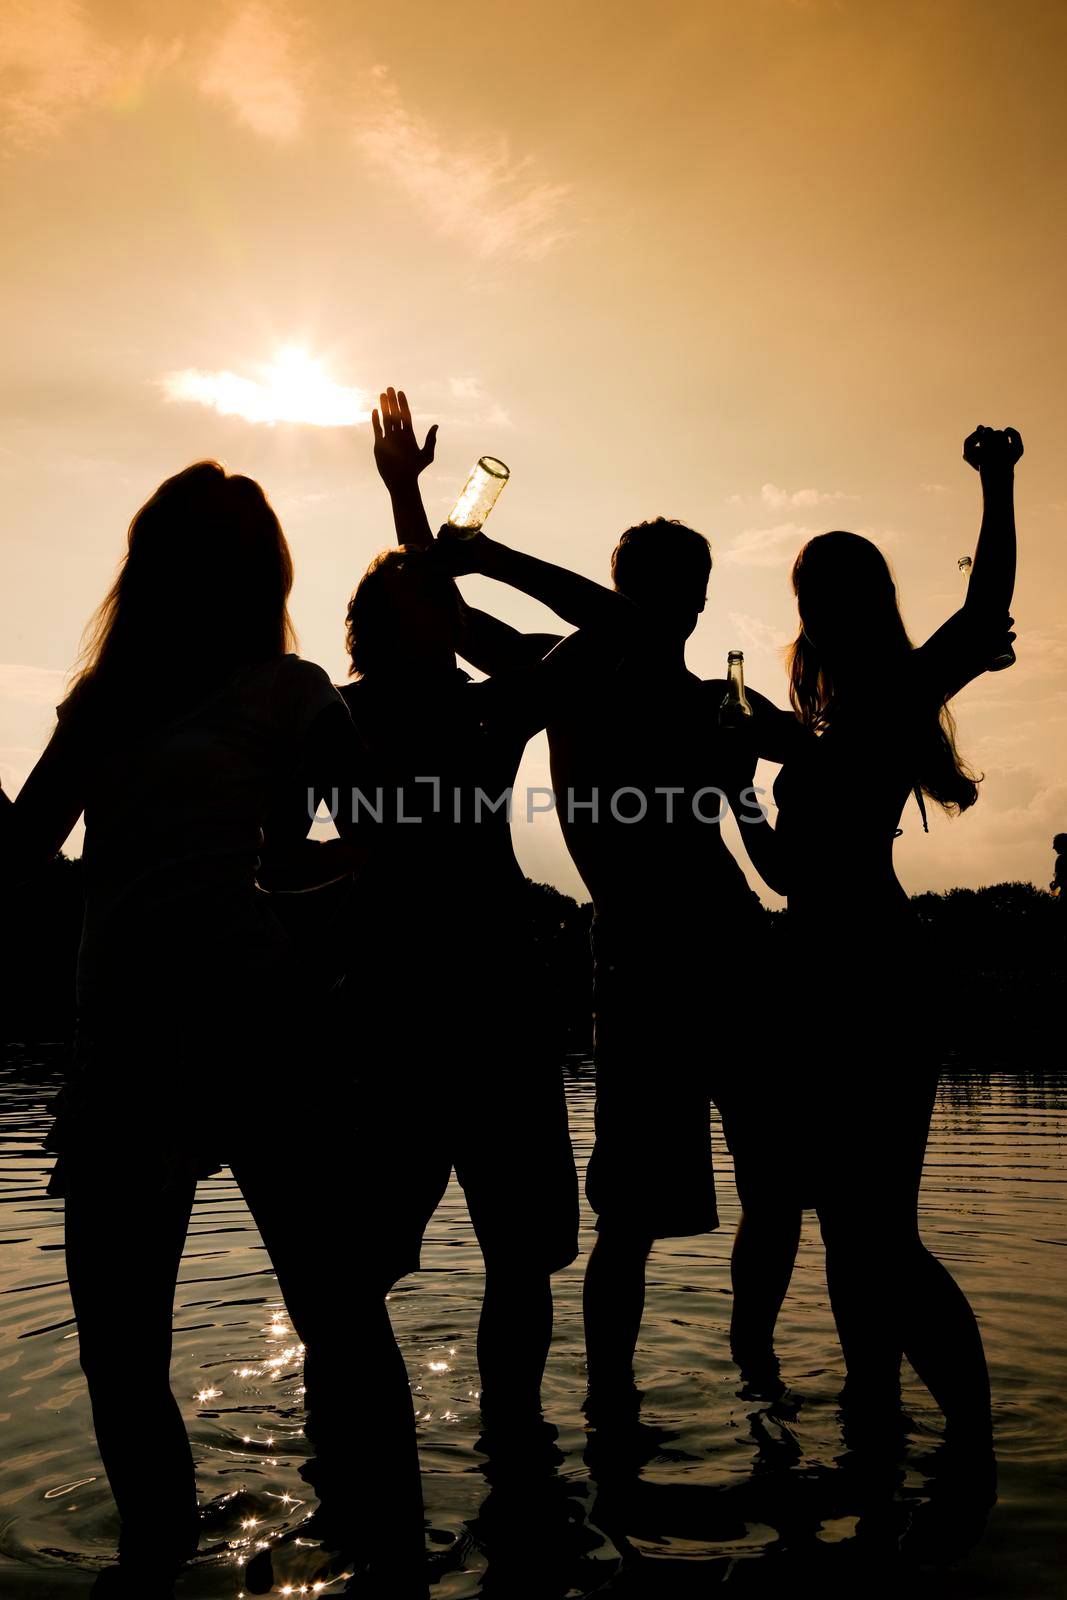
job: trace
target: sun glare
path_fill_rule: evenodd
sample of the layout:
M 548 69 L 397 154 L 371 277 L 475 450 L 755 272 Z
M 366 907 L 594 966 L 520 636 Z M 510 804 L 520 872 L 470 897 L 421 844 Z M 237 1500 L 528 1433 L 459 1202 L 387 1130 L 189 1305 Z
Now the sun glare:
M 255 424 L 295 423 L 321 427 L 349 427 L 370 421 L 369 395 L 361 390 L 336 383 L 324 373 L 323 364 L 300 347 L 287 347 L 280 351 L 274 361 L 259 368 L 257 377 L 244 376 L 228 370 L 211 371 L 187 369 L 169 374 L 161 381 L 166 395 L 172 400 L 203 405 L 227 416 L 239 416 Z

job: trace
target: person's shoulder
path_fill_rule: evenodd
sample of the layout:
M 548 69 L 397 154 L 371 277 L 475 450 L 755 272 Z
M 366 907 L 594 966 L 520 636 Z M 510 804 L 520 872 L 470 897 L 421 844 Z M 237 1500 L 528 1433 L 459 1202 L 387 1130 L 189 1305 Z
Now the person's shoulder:
M 278 663 L 277 672 L 280 679 L 302 685 L 315 685 L 326 684 L 333 688 L 332 681 L 322 667 L 313 661 L 293 653 L 282 655 Z
M 67 694 L 55 707 L 57 721 L 62 725 L 69 726 L 80 714 L 84 709 L 86 701 L 86 685 L 84 679 L 74 684 Z
M 278 661 L 273 681 L 276 699 L 282 707 L 290 706 L 299 721 L 305 722 L 327 706 L 341 700 L 338 690 L 324 669 L 316 663 L 293 654 L 287 654 Z

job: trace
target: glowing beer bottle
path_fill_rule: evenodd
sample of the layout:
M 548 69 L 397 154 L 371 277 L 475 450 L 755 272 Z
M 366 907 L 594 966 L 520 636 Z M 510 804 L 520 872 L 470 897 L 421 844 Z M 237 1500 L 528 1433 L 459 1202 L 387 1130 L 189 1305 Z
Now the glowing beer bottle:
M 742 729 L 753 716 L 753 710 L 745 692 L 743 672 L 743 651 L 731 649 L 728 653 L 727 678 L 728 682 L 727 693 L 720 704 L 718 721 L 721 729 Z
M 1010 642 L 1003 651 L 997 653 L 988 664 L 987 671 L 1001 671 L 1016 663 L 1016 656 Z M 958 568 L 965 579 L 970 579 L 973 567 L 972 556 L 964 555 L 958 559 Z
M 510 476 L 509 468 L 501 461 L 490 456 L 482 456 L 473 468 L 461 494 L 448 518 L 448 524 L 458 537 L 469 538 L 481 531 L 485 520 Z

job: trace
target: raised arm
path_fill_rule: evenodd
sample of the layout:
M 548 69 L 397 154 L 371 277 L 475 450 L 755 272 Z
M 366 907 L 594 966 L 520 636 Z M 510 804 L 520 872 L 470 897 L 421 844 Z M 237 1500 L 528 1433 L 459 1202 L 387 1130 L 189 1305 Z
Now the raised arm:
M 458 654 L 478 670 L 489 675 L 520 670 L 539 661 L 561 641 L 561 635 L 553 633 L 525 633 L 488 613 L 468 606 L 464 603 L 461 610 L 459 635 L 456 647 Z
M 1015 584 L 1017 548 L 1014 503 L 1014 467 L 1023 454 L 1023 443 L 1017 430 L 1010 428 L 1002 430 L 980 427 L 964 443 L 964 459 L 979 473 L 983 498 L 983 512 L 964 609 L 981 624 L 995 628 L 1002 625 L 1010 610 Z
M 481 534 L 461 539 L 447 525 L 440 530 L 434 545 L 434 556 L 453 577 L 476 572 L 508 585 L 538 600 L 569 624 L 577 628 L 618 629 L 630 630 L 636 625 L 637 611 L 631 602 L 616 591 L 559 566 L 510 548 Z
M 919 680 L 937 701 L 946 701 L 988 668 L 995 655 L 1009 642 L 1010 616 L 1016 565 L 1016 534 L 1014 504 L 1014 469 L 1024 450 L 1018 430 L 980 427 L 964 441 L 963 457 L 980 475 L 983 499 L 983 514 L 964 605 L 914 653 Z
M 414 430 L 409 403 L 404 393 L 390 388 L 380 395 L 380 411 L 372 411 L 375 463 L 391 499 L 397 543 L 427 549 L 433 542 L 432 533 L 425 511 L 418 482 L 419 475 L 434 459 L 438 427 L 436 423 L 429 428 L 423 445 L 419 446 Z
M 558 641 L 551 635 L 518 636 L 531 641 L 542 639 L 552 647 L 521 671 L 501 671 L 498 684 L 500 713 L 528 737 L 552 719 L 570 694 L 599 672 L 616 664 L 638 631 L 640 615 L 637 608 L 623 596 L 554 565 L 517 552 L 480 534 L 462 540 L 444 528 L 435 541 L 432 557 L 453 577 L 474 572 L 496 579 L 531 595 L 577 625 L 577 631 Z
M 418 483 L 419 476 L 434 459 L 438 425 L 431 425 L 421 448 L 414 430 L 409 403 L 404 392 L 390 388 L 380 396 L 380 410 L 372 413 L 375 464 L 391 498 L 397 543 L 427 549 L 434 543 Z M 461 612 L 461 628 L 456 651 L 475 668 L 490 675 L 516 670 L 540 660 L 559 640 L 559 635 L 527 634 L 484 612 L 464 606 Z

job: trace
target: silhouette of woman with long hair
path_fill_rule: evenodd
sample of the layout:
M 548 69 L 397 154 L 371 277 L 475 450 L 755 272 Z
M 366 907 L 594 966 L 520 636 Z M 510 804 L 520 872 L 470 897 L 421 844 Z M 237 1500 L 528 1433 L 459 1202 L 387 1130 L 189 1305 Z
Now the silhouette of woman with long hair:
M 118 575 L 90 630 L 82 671 L 59 710 L 56 731 L 5 819 L 4 876 L 26 876 L 55 856 L 84 810 L 86 906 L 78 966 L 78 1050 L 48 1146 L 59 1154 L 49 1191 L 65 1199 L 67 1269 L 99 1446 L 121 1517 L 119 1564 L 101 1574 L 94 1593 L 149 1600 L 171 1594 L 176 1571 L 197 1549 L 199 1522 L 191 1450 L 169 1381 L 174 1291 L 198 1179 L 228 1161 L 273 1257 L 294 1324 L 308 1351 L 308 1405 L 329 1391 L 332 1405 L 344 1403 L 332 1310 L 322 1281 L 313 1175 L 301 1164 L 301 1230 L 279 1157 L 276 1107 L 299 1061 L 300 978 L 294 954 L 255 878 L 263 831 L 277 807 L 304 815 L 308 785 L 361 778 L 361 752 L 344 705 L 321 668 L 297 658 L 287 607 L 293 564 L 279 521 L 256 482 L 203 461 L 165 481 L 134 517 Z M 313 877 L 323 881 L 351 871 L 364 857 L 352 842 L 337 838 L 317 847 Z M 326 1110 L 304 1102 L 312 1137 Z
M 981 475 L 985 508 L 966 603 L 918 649 L 907 638 L 888 564 L 871 540 L 840 530 L 815 537 L 801 550 L 792 569 L 801 627 L 791 653 L 789 689 L 804 738 L 775 781 L 778 827 L 746 817 L 739 832 L 768 885 L 788 896 L 790 1032 L 776 1096 L 733 1120 L 732 1142 L 745 1217 L 734 1258 L 735 1285 L 745 1309 L 734 1325 L 741 1360 L 765 1369 L 773 1364 L 772 1333 L 795 1255 L 800 1205 L 815 1203 L 825 1243 L 828 1287 L 847 1366 L 846 1407 L 857 1437 L 878 1438 L 898 1426 L 900 1358 L 904 1352 L 946 1417 L 946 1438 L 974 1462 L 991 1463 L 990 1395 L 981 1337 L 966 1296 L 920 1238 L 917 1215 L 918 1192 L 938 1076 L 937 1041 L 928 1031 L 936 997 L 936 952 L 926 952 L 893 864 L 893 841 L 910 794 L 958 814 L 976 802 L 977 784 L 957 753 L 948 702 L 992 662 L 1008 633 L 1016 562 L 1013 474 L 1023 446 L 1017 431 L 980 428 L 965 441 L 964 457 Z

